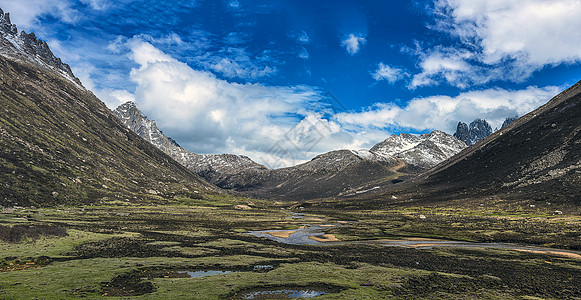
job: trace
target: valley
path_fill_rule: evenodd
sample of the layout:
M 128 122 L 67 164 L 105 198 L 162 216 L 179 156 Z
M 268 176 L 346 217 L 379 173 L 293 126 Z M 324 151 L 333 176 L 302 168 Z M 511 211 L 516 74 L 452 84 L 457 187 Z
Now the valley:
M 575 283 L 580 279 L 581 258 L 578 252 L 581 248 L 574 236 L 581 228 L 581 219 L 573 214 L 553 215 L 553 209 L 516 209 L 512 211 L 487 206 L 485 214 L 480 210 L 461 210 L 443 207 L 419 209 L 396 205 L 382 210 L 334 211 L 313 207 L 300 209 L 297 215 L 290 214 L 287 207 L 257 200 L 250 210 L 236 210 L 233 206 L 246 200 L 215 199 L 204 203 L 187 202 L 170 205 L 113 205 L 43 208 L 23 208 L 0 214 L 0 224 L 4 227 L 28 226 L 32 228 L 42 225 L 66 229 L 67 236 L 42 235 L 35 238 L 23 237 L 22 241 L 1 244 L 0 250 L 4 256 L 0 273 L 0 294 L 4 298 L 57 298 L 61 299 L 105 297 L 168 299 L 172 298 L 227 299 L 241 299 L 253 292 L 271 290 L 320 290 L 325 292 L 320 299 L 366 299 L 451 298 L 498 299 L 536 297 L 545 298 L 576 298 L 581 292 Z M 340 227 L 322 227 L 325 233 L 332 234 L 342 241 L 378 240 L 378 243 L 320 243 L 316 245 L 288 244 L 254 236 L 248 233 L 259 230 L 297 230 L 306 223 L 317 224 L 339 223 Z M 555 247 L 552 252 L 537 249 L 493 248 L 465 246 L 451 247 L 430 247 L 435 239 L 451 239 L 456 241 L 526 243 Z M 380 244 L 386 240 L 423 241 L 404 247 L 390 247 Z M 215 275 L 191 278 L 181 275 L 186 271 L 215 271 Z
M 581 81 L 516 120 L 506 119 L 494 134 L 486 120 L 458 124 L 457 138 L 437 129 L 421 134 L 381 134 L 374 146 L 357 150 L 340 148 L 313 156 L 311 160 L 290 167 L 270 169 L 241 154 L 198 154 L 185 149 L 164 133 L 130 101 L 112 111 L 77 79 L 69 66 L 54 55 L 45 42 L 17 29 L 0 9 L 0 299 L 266 299 L 312 298 L 323 299 L 581 299 Z M 246 88 L 254 83 L 236 84 L 236 88 Z M 175 62 L 165 56 L 163 63 Z

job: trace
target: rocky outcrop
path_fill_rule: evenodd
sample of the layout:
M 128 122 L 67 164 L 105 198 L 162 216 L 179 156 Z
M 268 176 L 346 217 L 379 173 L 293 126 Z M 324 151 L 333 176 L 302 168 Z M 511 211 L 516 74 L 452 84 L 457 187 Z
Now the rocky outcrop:
M 9 13 L 4 13 L 0 8 L 0 36 L 2 36 L 0 43 L 0 53 L 10 57 L 38 64 L 50 70 L 60 72 L 65 75 L 69 79 L 81 86 L 81 82 L 74 75 L 69 65 L 62 62 L 62 60 L 54 55 L 45 41 L 38 39 L 34 33 L 27 33 L 23 31 L 19 34 L 16 25 L 12 24 L 10 18 Z
M 457 130 L 454 136 L 469 146 L 473 145 L 484 138 L 491 134 L 492 134 L 492 129 L 486 120 L 480 119 L 475 119 L 469 126 L 464 123 L 460 122 L 457 127 Z
M 456 131 L 453 136 L 457 138 L 458 140 L 462 141 L 466 144 L 469 144 L 466 142 L 470 141 L 470 133 L 469 128 L 467 124 L 462 122 L 458 122 L 457 128 Z

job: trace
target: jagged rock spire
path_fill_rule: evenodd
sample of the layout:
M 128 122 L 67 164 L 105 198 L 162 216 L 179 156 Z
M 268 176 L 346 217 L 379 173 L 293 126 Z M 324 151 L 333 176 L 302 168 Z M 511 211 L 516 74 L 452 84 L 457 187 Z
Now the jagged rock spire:
M 12 35 L 16 35 L 17 33 L 17 29 L 16 25 L 12 24 L 10 18 L 9 13 L 4 13 L 2 9 L 0 7 L 0 27 L 3 32 L 11 33 Z
M 0 38 L 5 39 L 8 44 L 2 43 L 8 45 L 12 44 L 12 55 L 22 55 L 30 61 L 41 61 L 48 66 L 64 72 L 69 77 L 78 84 L 81 85 L 81 82 L 74 75 L 69 65 L 62 62 L 62 60 L 54 55 L 45 41 L 38 39 L 34 33 L 28 33 L 21 31 L 19 35 L 16 25 L 12 24 L 11 22 L 9 13 L 5 13 L 0 7 Z M 8 51 L 6 48 L 1 53 Z
M 480 119 L 476 119 L 468 125 L 466 123 L 460 122 L 458 123 L 456 132 L 453 136 L 464 142 L 469 146 L 474 144 L 491 134 L 492 134 L 492 129 L 486 120 Z

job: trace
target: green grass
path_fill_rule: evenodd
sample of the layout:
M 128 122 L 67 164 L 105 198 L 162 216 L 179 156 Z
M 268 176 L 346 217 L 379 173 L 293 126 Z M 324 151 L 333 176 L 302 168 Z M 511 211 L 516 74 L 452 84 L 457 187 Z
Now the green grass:
M 201 202 L 194 205 L 142 205 L 66 207 L 35 209 L 18 209 L 14 214 L 0 214 L 0 224 L 7 226 L 18 224 L 50 224 L 67 228 L 68 237 L 44 237 L 19 243 L 0 245 L 0 261 L 7 267 L 10 262 L 20 266 L 44 256 L 49 258 L 25 270 L 0 272 L 0 299 L 46 299 L 102 298 L 113 286 L 129 294 L 113 299 L 178 299 L 182 298 L 221 299 L 252 290 L 280 287 L 324 287 L 333 291 L 319 299 L 371 299 L 448 298 L 499 299 L 533 297 L 548 298 L 572 297 L 581 291 L 575 283 L 581 279 L 581 261 L 552 256 L 499 249 L 436 248 L 430 251 L 359 244 L 331 246 L 299 246 L 282 244 L 249 235 L 245 231 L 294 228 L 307 221 L 303 219 L 292 219 L 278 206 L 255 207 L 251 210 L 234 210 L 233 205 L 241 203 L 240 199 L 224 199 L 228 206 L 211 206 Z M 352 240 L 414 236 L 472 239 L 507 237 L 521 238 L 526 233 L 545 226 L 536 236 L 556 243 L 566 235 L 573 239 L 579 234 L 577 217 L 572 216 L 528 218 L 516 215 L 504 216 L 478 216 L 474 211 L 445 208 L 435 210 L 410 208 L 354 211 L 328 211 L 316 208 L 314 215 L 330 222 L 341 220 L 356 220 L 360 222 L 327 229 L 338 237 Z M 153 278 L 138 275 L 148 270 L 232 270 L 236 273 L 200 278 Z M 273 265 L 274 269 L 264 272 L 252 271 L 255 265 Z M 142 295 L 130 291 L 143 286 L 151 286 L 152 290 Z M 418 219 L 419 214 L 427 215 L 425 222 Z
M 6 243 L 0 243 L 0 252 L 3 257 L 13 257 L 22 258 L 46 256 L 54 258 L 67 257 L 66 253 L 70 251 L 75 247 L 90 242 L 98 241 L 114 237 L 134 237 L 139 234 L 134 233 L 130 233 L 110 235 L 77 230 L 73 229 L 69 229 L 67 232 L 69 236 L 65 237 L 44 237 L 36 240 L 20 242 L 16 244 Z

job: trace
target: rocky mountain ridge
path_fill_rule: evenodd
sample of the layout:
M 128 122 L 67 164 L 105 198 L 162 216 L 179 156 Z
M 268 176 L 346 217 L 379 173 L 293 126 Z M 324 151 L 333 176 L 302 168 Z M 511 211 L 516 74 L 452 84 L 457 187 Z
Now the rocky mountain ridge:
M 456 131 L 453 136 L 462 141 L 469 146 L 473 145 L 499 129 L 497 127 L 493 132 L 492 128 L 486 120 L 478 118 L 471 122 L 469 126 L 465 123 L 461 122 L 458 123 Z M 500 128 L 503 128 L 512 122 L 518 119 L 518 115 L 514 117 L 507 117 L 503 122 Z
M 408 164 L 416 166 L 424 169 L 428 169 L 434 166 L 458 153 L 467 146 L 456 138 L 436 129 L 429 134 L 415 135 L 406 134 L 394 135 L 379 143 L 372 147 L 371 151 L 380 155 L 387 156 L 392 156 L 402 160 Z
M 150 120 L 140 112 L 135 103 L 130 101 L 119 106 L 113 112 L 126 126 L 141 137 L 169 155 L 179 163 L 211 182 L 223 188 L 230 189 L 244 189 L 254 185 L 269 172 L 268 168 L 253 161 L 249 158 L 245 156 L 229 154 L 218 154 L 202 155 L 191 152 L 183 148 L 171 138 L 166 136 L 158 128 L 154 120 Z
M 9 13 L 4 13 L 0 8 L 0 34 L 4 38 L 0 40 L 0 51 L 4 56 L 19 60 L 24 60 L 35 63 L 42 67 L 46 68 L 47 70 L 59 73 L 68 79 L 74 82 L 80 86 L 82 85 L 79 79 L 75 77 L 69 65 L 65 63 L 59 58 L 54 55 L 45 41 L 38 39 L 34 33 L 18 32 L 17 26 L 11 23 L 10 17 Z
M 303 199 L 318 197 L 328 197 L 367 189 L 369 185 L 384 180 L 395 180 L 400 177 L 407 177 L 434 166 L 464 149 L 466 145 L 455 138 L 440 131 L 435 131 L 429 134 L 417 135 L 406 134 L 394 135 L 376 145 L 370 150 L 337 150 L 319 155 L 308 162 L 292 167 L 270 170 L 247 157 L 233 154 L 203 155 L 193 153 L 181 147 L 172 139 L 164 135 L 154 122 L 141 113 L 133 102 L 128 102 L 117 107 L 114 112 L 126 126 L 192 171 L 223 188 L 236 190 L 254 197 L 279 198 L 292 197 Z
M 405 134 L 393 135 L 369 150 L 338 150 L 325 153 L 317 156 L 310 161 L 296 166 L 272 170 L 258 188 L 248 191 L 250 195 L 257 197 L 280 198 L 292 198 L 300 200 L 329 197 L 361 195 L 378 189 L 382 186 L 395 184 L 412 178 L 421 172 L 434 166 L 464 149 L 466 145 L 455 138 L 440 131 L 435 131 L 429 134 L 417 135 Z
M 486 120 L 480 119 L 475 119 L 469 126 L 465 123 L 461 122 L 458 123 L 456 132 L 454 133 L 454 137 L 455 137 L 462 141 L 469 146 L 476 144 L 476 143 L 492 133 L 492 129 Z

